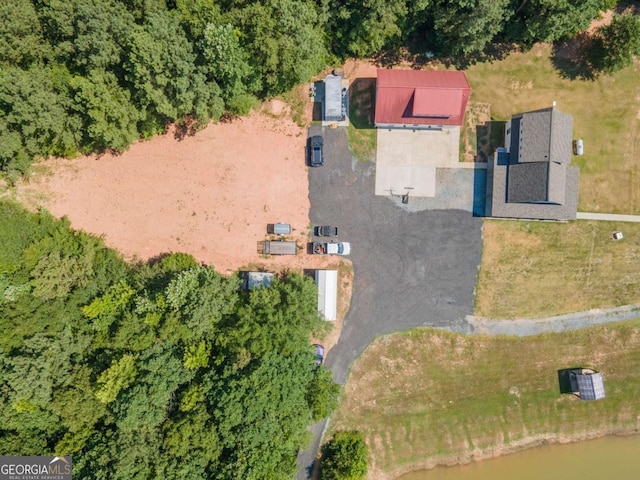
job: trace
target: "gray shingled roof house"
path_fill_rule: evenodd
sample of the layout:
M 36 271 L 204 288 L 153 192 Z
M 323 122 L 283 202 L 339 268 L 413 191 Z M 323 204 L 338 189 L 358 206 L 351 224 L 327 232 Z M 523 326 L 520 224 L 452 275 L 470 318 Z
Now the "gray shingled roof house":
M 505 147 L 497 149 L 493 159 L 488 163 L 486 216 L 510 218 L 559 220 L 571 220 L 576 218 L 578 195 L 578 167 L 570 165 L 572 153 L 573 119 L 571 115 L 562 113 L 555 106 L 548 108 L 514 115 L 505 125 Z

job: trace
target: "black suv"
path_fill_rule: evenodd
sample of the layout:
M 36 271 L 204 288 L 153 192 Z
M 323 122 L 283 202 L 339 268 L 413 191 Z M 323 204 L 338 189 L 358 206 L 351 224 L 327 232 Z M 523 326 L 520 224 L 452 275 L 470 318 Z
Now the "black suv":
M 309 151 L 309 166 L 313 167 L 322 166 L 324 162 L 323 151 L 323 146 L 324 142 L 322 136 L 312 136 L 309 140 L 308 153 Z

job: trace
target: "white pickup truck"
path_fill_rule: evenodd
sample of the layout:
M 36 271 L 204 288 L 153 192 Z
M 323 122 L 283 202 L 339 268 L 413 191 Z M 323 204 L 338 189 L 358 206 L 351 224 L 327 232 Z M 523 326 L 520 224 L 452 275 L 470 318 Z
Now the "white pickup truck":
M 324 255 L 350 255 L 350 243 L 346 242 L 313 242 L 313 254 Z

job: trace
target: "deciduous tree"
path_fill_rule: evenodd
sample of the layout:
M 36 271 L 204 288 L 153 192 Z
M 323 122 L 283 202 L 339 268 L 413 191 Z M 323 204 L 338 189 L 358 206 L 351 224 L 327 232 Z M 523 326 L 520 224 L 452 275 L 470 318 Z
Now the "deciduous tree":
M 351 55 L 358 57 L 364 57 L 378 52 L 390 42 L 399 40 L 402 36 L 403 31 L 406 27 L 408 9 L 406 0 L 352 0 L 344 1 L 332 0 L 328 6 L 331 13 L 328 17 L 331 31 L 327 38 L 336 52 L 342 56 Z
M 320 480 L 359 480 L 364 479 L 367 471 L 367 449 L 362 433 L 355 431 L 341 431 L 336 433 L 333 437 L 323 448 L 323 454 L 321 462 Z
M 215 386 L 212 392 L 215 402 L 213 406 L 213 417 L 218 429 L 222 447 L 221 463 L 213 475 L 219 479 L 258 480 L 268 478 L 291 478 L 296 470 L 295 453 L 302 443 L 310 417 L 309 408 L 305 398 L 305 389 L 311 375 L 311 367 L 308 355 L 302 354 L 285 356 L 273 351 L 239 371 L 229 371 Z
M 434 29 L 438 50 L 443 54 L 455 57 L 465 56 L 476 53 L 482 52 L 485 48 L 503 28 L 510 15 L 508 8 L 509 0 L 455 0 L 451 1 L 437 1 L 429 11 L 433 15 Z
M 40 60 L 46 54 L 48 45 L 42 36 L 42 30 L 33 3 L 29 0 L 17 0 L 9 2 L 0 2 L 0 63 L 27 68 L 35 61 Z
M 137 26 L 131 30 L 126 43 L 125 78 L 134 92 L 133 99 L 138 108 L 146 115 L 141 124 L 141 129 L 144 136 L 162 128 L 167 121 L 179 121 L 190 115 L 197 115 L 201 121 L 206 123 L 213 115 L 218 113 L 219 107 L 216 97 L 218 86 L 214 84 L 207 84 L 205 76 L 196 66 L 196 58 L 191 44 L 187 38 L 177 15 L 157 12 L 149 15 L 144 26 Z
M 506 33 L 507 38 L 521 44 L 529 46 L 537 41 L 552 42 L 574 36 L 577 32 L 586 29 L 592 20 L 598 17 L 600 11 L 604 11 L 614 6 L 617 1 L 607 0 L 513 0 L 512 7 L 514 14 L 512 20 L 507 24 Z
M 621 15 L 615 15 L 610 25 L 603 26 L 598 31 L 589 52 L 591 63 L 596 72 L 613 73 L 631 65 L 634 56 L 640 56 L 640 16 L 631 14 L 625 14 Z
M 187 478 L 254 479 L 291 477 L 296 469 L 296 453 L 307 438 L 307 427 L 313 419 L 330 413 L 337 389 L 327 371 L 315 367 L 308 334 L 319 321 L 313 281 L 300 275 L 290 275 L 270 287 L 239 294 L 237 277 L 223 277 L 209 267 L 197 266 L 191 256 L 175 255 L 145 268 L 140 264 L 124 265 L 116 254 L 108 254 L 98 239 L 70 231 L 68 220 L 57 220 L 46 214 L 33 214 L 0 200 L 0 240 L 20 253 L 0 252 L 0 294 L 0 408 L 0 454 L 74 453 L 74 473 L 83 478 L 108 480 L 138 478 Z M 49 286 L 57 270 L 74 273 L 56 288 Z M 6 288 L 28 285 L 26 290 L 6 300 Z M 46 281 L 47 288 L 32 285 L 33 276 Z M 42 257 L 51 260 L 55 254 L 58 261 L 41 265 Z
M 67 156 L 76 152 L 78 148 L 77 138 L 78 124 L 68 113 L 66 106 L 69 102 L 66 79 L 68 75 L 64 68 L 57 66 L 53 68 L 32 65 L 28 71 L 17 67 L 8 67 L 0 70 L 0 110 L 5 130 L 12 134 L 20 134 L 22 147 L 15 145 L 12 149 L 17 153 L 22 151 L 31 157 L 54 155 Z M 17 137 L 10 137 L 14 143 Z
M 82 120 L 83 148 L 86 152 L 101 152 L 107 150 L 113 150 L 119 152 L 126 150 L 132 142 L 138 138 L 137 123 L 141 118 L 140 113 L 132 103 L 129 91 L 120 86 L 115 75 L 111 72 L 95 70 L 89 73 L 87 77 L 79 76 L 73 77 L 70 82 L 70 88 L 73 93 L 73 103 L 72 108 Z
M 254 1 L 231 11 L 229 15 L 235 25 L 239 26 L 242 32 L 241 44 L 250 55 L 250 63 L 262 84 L 262 93 L 269 95 L 277 94 L 289 89 L 298 83 L 309 80 L 326 62 L 327 52 L 325 46 L 325 35 L 315 3 L 309 0 L 280 0 L 273 2 L 260 2 Z

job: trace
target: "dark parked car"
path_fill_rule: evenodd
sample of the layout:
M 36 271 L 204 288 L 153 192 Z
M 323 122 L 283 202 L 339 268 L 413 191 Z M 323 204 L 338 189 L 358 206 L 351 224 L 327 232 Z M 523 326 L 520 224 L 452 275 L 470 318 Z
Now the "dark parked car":
M 324 162 L 323 152 L 323 148 L 324 142 L 322 136 L 312 136 L 309 140 L 308 153 L 309 151 L 309 166 L 314 167 L 318 166 L 322 166 Z
M 325 236 L 334 237 L 338 235 L 338 228 L 334 226 L 315 226 L 314 229 L 314 235 L 317 236 Z
M 314 344 L 315 364 L 316 367 L 320 366 L 323 362 L 324 358 L 324 348 L 323 346 L 318 344 Z

